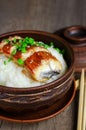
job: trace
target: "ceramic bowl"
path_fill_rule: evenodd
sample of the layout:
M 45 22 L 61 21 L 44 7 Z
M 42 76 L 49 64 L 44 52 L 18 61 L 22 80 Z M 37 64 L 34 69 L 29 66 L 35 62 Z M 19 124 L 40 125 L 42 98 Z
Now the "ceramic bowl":
M 32 112 L 37 111 L 43 109 L 45 109 L 56 102 L 58 103 L 58 107 L 61 105 L 64 100 L 64 98 L 66 95 L 71 86 L 74 79 L 74 54 L 72 49 L 69 44 L 65 43 L 67 42 L 61 38 L 60 37 L 50 33 L 46 32 L 30 30 L 24 30 L 20 31 L 16 31 L 7 33 L 0 35 L 0 41 L 3 39 L 7 38 L 10 36 L 14 36 L 16 35 L 24 37 L 27 36 L 32 37 L 36 40 L 40 41 L 44 41 L 46 43 L 54 42 L 55 46 L 60 48 L 61 49 L 65 49 L 64 59 L 66 60 L 68 67 L 68 69 L 66 73 L 58 79 L 44 85 L 33 87 L 24 88 L 20 88 L 1 86 L 0 84 L 0 109 L 2 109 L 7 112 L 18 113 L 30 111 Z
M 67 42 L 68 40 L 68 42 L 71 46 L 73 49 L 75 57 L 75 71 L 80 73 L 83 67 L 86 71 L 86 26 L 78 25 L 74 25 L 69 27 L 68 27 L 64 29 L 63 33 L 63 37 Z
M 86 43 L 86 27 L 79 25 L 75 26 L 71 26 L 65 29 L 64 32 L 64 36 L 69 40 L 71 40 L 72 44 L 82 46 Z

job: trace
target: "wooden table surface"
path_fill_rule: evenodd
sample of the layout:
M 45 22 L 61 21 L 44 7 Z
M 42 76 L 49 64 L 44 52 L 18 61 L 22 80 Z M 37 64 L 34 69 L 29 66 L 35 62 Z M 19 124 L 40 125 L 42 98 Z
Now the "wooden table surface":
M 10 31 L 19 30 L 26 30 L 24 29 L 31 30 L 38 30 L 47 31 L 52 33 L 62 28 L 73 25 L 82 25 L 86 26 L 86 1 L 84 0 L 0 0 L 0 34 L 5 33 Z M 0 130 L 46 130 L 44 129 L 53 130 L 75 130 L 76 128 L 76 122 L 77 104 L 76 106 L 77 98 L 76 96 L 75 98 L 71 104 L 62 112 L 58 115 L 48 120 L 32 124 L 24 123 L 26 124 L 21 123 L 9 122 L 4 120 L 0 120 Z

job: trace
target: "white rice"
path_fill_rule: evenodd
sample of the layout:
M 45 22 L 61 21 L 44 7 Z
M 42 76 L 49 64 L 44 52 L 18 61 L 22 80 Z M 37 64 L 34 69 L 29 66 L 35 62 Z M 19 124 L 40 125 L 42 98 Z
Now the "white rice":
M 62 54 L 58 53 L 55 49 L 51 48 L 48 49 L 52 54 L 53 55 L 62 63 L 62 70 L 61 74 L 53 77 L 51 79 L 44 83 L 42 83 L 35 81 L 29 77 L 25 76 L 22 72 L 23 68 L 17 65 L 12 61 L 8 62 L 7 63 L 5 66 L 4 61 L 7 61 L 7 57 L 3 54 L 0 54 L 0 85 L 11 87 L 22 88 L 24 88 L 38 86 L 43 84 L 48 83 L 58 78 L 63 75 L 66 71 L 67 69 L 67 65 L 64 59 L 63 58 Z

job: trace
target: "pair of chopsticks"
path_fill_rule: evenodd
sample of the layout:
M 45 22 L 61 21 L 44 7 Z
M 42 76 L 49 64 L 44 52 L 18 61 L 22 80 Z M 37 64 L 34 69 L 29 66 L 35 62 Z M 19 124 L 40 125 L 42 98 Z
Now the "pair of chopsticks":
M 84 69 L 82 69 L 80 81 L 80 85 L 79 88 L 80 86 L 79 96 L 79 100 L 78 113 L 78 117 L 77 126 L 77 130 L 86 130 L 86 84 L 85 77 L 85 73 Z

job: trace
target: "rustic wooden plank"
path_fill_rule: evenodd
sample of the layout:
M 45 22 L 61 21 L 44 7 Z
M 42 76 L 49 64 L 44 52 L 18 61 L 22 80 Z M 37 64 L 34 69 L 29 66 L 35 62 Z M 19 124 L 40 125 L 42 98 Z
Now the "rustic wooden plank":
M 9 0 L 3 1 L 5 0 L 1 0 L 0 3 L 0 19 L 1 17 L 0 24 L 0 34 L 5 32 L 22 29 L 34 29 L 48 31 L 53 32 L 58 29 L 68 26 L 76 24 L 81 24 L 86 25 L 86 15 L 84 10 L 86 9 L 86 5 L 84 0 L 80 1 L 81 0 L 66 0 L 66 2 L 63 0 L 49 0 L 45 1 L 39 0 L 35 1 L 35 0 L 30 1 L 26 0 L 21 2 L 20 0 L 16 1 L 18 0 L 13 1 Z
M 3 121 L 4 120 L 0 120 L 0 129 L 2 127 Z

